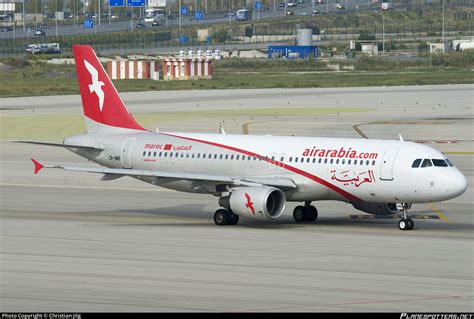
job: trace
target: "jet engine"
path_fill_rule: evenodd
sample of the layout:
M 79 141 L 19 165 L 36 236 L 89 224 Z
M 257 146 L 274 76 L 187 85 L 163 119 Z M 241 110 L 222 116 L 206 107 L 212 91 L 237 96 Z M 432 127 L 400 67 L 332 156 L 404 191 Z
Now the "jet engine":
M 258 220 L 274 220 L 280 217 L 283 213 L 285 207 L 286 199 L 284 194 L 280 189 L 266 186 L 259 187 L 244 187 L 236 189 L 228 196 L 219 198 L 219 205 L 231 210 L 234 214 Z
M 397 208 L 396 203 L 380 203 L 360 202 L 354 202 L 356 203 L 352 203 L 353 207 L 361 211 L 372 214 L 377 215 L 388 215 L 395 214 L 400 212 L 401 211 Z

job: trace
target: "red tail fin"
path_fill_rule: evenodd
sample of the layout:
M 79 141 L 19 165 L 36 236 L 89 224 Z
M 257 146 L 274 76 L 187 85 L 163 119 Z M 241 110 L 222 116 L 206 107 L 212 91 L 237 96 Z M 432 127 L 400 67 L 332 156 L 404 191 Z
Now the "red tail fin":
M 85 116 L 94 122 L 91 126 L 86 119 L 88 131 L 93 127 L 97 127 L 96 123 L 104 125 L 113 127 L 137 130 L 145 130 L 134 119 L 129 112 L 97 57 L 91 46 L 85 45 L 73 45 L 72 48 L 75 61 L 83 107 Z

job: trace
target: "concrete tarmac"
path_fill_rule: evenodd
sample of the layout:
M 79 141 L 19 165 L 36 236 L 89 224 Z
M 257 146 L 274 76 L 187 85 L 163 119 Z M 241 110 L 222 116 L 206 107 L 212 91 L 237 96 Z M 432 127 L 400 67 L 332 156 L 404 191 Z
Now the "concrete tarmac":
M 359 137 L 354 125 L 371 138 L 397 138 L 400 132 L 405 139 L 428 144 L 445 152 L 467 177 L 470 187 L 461 197 L 441 203 L 413 205 L 411 212 L 416 223 L 414 231 L 398 231 L 398 218 L 376 218 L 358 211 L 348 204 L 325 201 L 316 203 L 320 216 L 316 223 L 295 224 L 291 215 L 295 203 L 288 203 L 284 216 L 275 223 L 255 222 L 244 218 L 237 226 L 216 227 L 212 219 L 218 202 L 215 197 L 176 192 L 151 186 L 127 177 L 103 183 L 98 175 L 48 170 L 34 176 L 31 156 L 47 163 L 62 163 L 85 166 L 91 164 L 66 150 L 0 141 L 0 311 L 44 312 L 49 311 L 225 311 L 241 312 L 252 311 L 314 312 L 339 311 L 446 312 L 474 312 L 474 296 L 473 141 L 473 85 L 380 88 L 198 91 L 180 92 L 151 92 L 122 94 L 132 114 L 143 116 L 159 112 L 183 112 L 183 117 L 165 118 L 147 126 L 170 131 L 216 132 L 220 122 L 228 133 L 240 133 L 246 123 L 250 134 L 260 134 Z M 2 125 L 16 117 L 82 113 L 79 96 L 0 99 Z M 290 108 L 354 108 L 360 111 L 306 115 L 287 113 Z M 258 113 L 263 108 L 286 110 L 277 116 Z M 190 112 L 210 111 L 209 116 L 198 116 L 193 121 Z

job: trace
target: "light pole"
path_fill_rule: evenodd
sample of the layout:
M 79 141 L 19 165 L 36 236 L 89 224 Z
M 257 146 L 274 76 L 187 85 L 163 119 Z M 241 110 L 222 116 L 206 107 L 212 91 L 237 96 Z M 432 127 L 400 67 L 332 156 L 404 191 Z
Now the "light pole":
M 383 9 L 381 14 L 382 16 L 382 33 L 383 37 L 382 48 L 383 53 L 385 53 L 385 36 L 384 19 L 384 11 Z M 380 13 L 376 10 L 374 10 L 374 13 Z
M 23 9 L 22 7 L 23 13 L 22 21 L 23 23 L 23 31 L 27 30 L 26 29 L 25 22 L 26 15 L 25 17 L 25 0 L 23 0 Z
M 35 29 L 39 28 L 38 27 L 37 19 L 36 16 L 38 13 L 38 1 L 36 1 L 35 4 Z
M 182 7 L 182 0 L 179 0 L 179 29 L 181 29 L 182 23 L 182 17 L 181 13 Z
M 76 18 L 77 14 L 76 9 L 76 4 L 77 0 L 73 0 L 73 19 L 74 29 L 76 26 Z
M 229 27 L 231 27 L 232 19 L 231 15 L 230 14 L 231 10 L 230 12 L 231 8 L 231 3 L 230 1 L 232 0 L 228 0 L 228 15 L 229 23 Z
M 58 4 L 57 0 L 56 0 L 55 5 L 55 12 L 56 10 L 55 15 L 55 35 L 57 38 L 58 34 L 58 12 L 57 14 L 58 10 Z
M 442 37 L 443 49 L 443 53 L 445 53 L 445 38 L 444 34 L 445 30 L 445 11 L 444 0 L 440 0 L 442 1 Z
M 98 0 L 98 24 L 100 27 L 101 23 L 101 0 Z
M 384 21 L 384 13 L 382 12 L 383 28 L 383 55 L 385 52 L 385 36 Z

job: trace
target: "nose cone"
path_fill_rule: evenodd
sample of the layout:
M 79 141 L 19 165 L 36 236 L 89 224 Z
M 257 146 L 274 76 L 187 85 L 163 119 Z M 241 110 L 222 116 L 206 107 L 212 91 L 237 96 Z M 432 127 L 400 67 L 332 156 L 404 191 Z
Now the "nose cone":
M 467 189 L 468 187 L 468 183 L 466 178 L 459 170 L 455 169 L 452 174 L 449 174 L 449 180 L 445 183 L 445 188 L 451 199 L 459 196 L 464 193 Z

